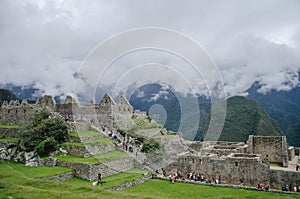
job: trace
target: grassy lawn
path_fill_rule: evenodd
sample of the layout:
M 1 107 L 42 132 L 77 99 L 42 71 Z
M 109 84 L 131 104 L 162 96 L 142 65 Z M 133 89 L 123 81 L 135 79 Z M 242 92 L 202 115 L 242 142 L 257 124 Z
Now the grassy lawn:
M 129 197 L 132 196 L 132 198 L 151 198 L 155 199 L 164 198 L 177 198 L 181 199 L 188 198 L 217 198 L 221 199 L 238 198 L 248 198 L 246 199 L 254 198 L 252 199 L 261 198 L 300 198 L 300 194 L 283 194 L 271 193 L 259 191 L 252 191 L 239 189 L 235 189 L 216 187 L 203 186 L 190 184 L 179 183 L 171 184 L 167 181 L 155 180 L 150 180 L 143 184 L 126 190 L 119 191 L 118 193 L 122 193 L 126 194 L 127 193 Z
M 167 181 L 155 180 L 150 180 L 143 184 L 121 191 L 108 191 L 103 188 L 114 186 L 117 184 L 123 183 L 130 179 L 135 179 L 142 175 L 139 172 L 134 170 L 111 176 L 103 179 L 107 183 L 102 186 L 93 187 L 91 182 L 75 178 L 64 182 L 46 181 L 38 179 L 34 179 L 31 175 L 36 175 L 33 173 L 43 173 L 46 166 L 39 171 L 32 172 L 30 168 L 19 165 L 10 162 L 0 163 L 0 198 L 71 198 L 99 198 L 103 199 L 110 198 L 122 198 L 126 199 L 149 198 L 153 199 L 170 198 L 220 198 L 218 199 L 241 198 L 247 199 L 266 198 L 279 199 L 300 198 L 298 194 L 280 194 L 256 191 L 250 191 L 238 189 L 233 189 L 217 187 L 202 186 L 190 184 L 179 183 L 171 184 Z M 27 178 L 29 174 L 31 177 Z
M 62 144 L 64 147 L 64 145 L 67 146 L 80 146 L 93 145 L 97 145 L 107 143 L 113 143 L 113 141 L 109 138 L 102 138 L 102 139 L 90 141 L 91 142 L 67 142 Z
M 87 164 L 95 164 L 110 161 L 115 160 L 121 158 L 129 157 L 130 156 L 126 153 L 121 151 L 111 151 L 113 152 L 103 153 L 105 154 L 100 154 L 86 158 L 73 156 L 68 155 L 66 156 L 53 156 L 53 157 L 58 159 L 63 162 L 75 162 Z
M 73 156 L 67 155 L 65 156 L 53 156 L 53 158 L 57 158 L 59 160 L 63 162 L 74 162 L 88 164 L 95 164 L 100 163 L 102 162 L 98 159 L 92 156 L 87 158 Z
M 168 134 L 164 135 L 159 135 L 153 136 L 154 139 L 158 138 L 157 139 L 159 138 L 170 137 L 178 136 L 177 135 L 171 134 Z
M 143 174 L 148 172 L 144 170 L 132 169 L 131 170 L 117 174 L 104 178 L 102 180 L 106 182 L 101 186 L 104 188 L 111 188 L 120 184 L 124 184 L 124 183 L 133 181 L 138 179 L 144 176 L 145 175 Z
M 122 151 L 113 151 L 111 152 L 110 152 L 102 154 L 96 155 L 95 157 L 100 160 L 104 162 L 106 161 L 110 161 L 115 160 L 121 158 L 125 158 L 130 156 L 126 153 Z
M 23 164 L 12 162 L 8 161 L 10 162 L 1 163 L 0 165 L 1 175 L 8 176 L 12 176 L 16 175 L 17 177 L 26 178 L 41 178 L 58 175 L 64 173 L 72 171 L 73 170 L 68 168 L 62 167 L 48 167 L 44 166 L 36 167 L 28 167 Z
M 79 136 L 82 137 L 91 137 L 98 136 L 102 136 L 104 135 L 99 132 L 95 131 L 86 131 L 84 132 L 74 132 L 70 133 L 70 136 L 79 137 Z
M 18 138 L 0 138 L 0 142 L 17 142 L 18 140 Z
M 18 125 L 8 125 L 0 124 L 0 128 L 20 128 L 20 126 Z
M 270 166 L 279 167 L 283 167 L 282 163 L 278 163 L 270 162 L 269 164 Z
M 125 172 L 121 172 L 121 173 L 106 177 L 101 180 L 105 182 L 101 187 L 100 185 L 97 187 L 105 189 L 110 188 L 111 188 L 120 184 L 124 184 L 124 183 L 136 180 L 144 176 L 144 173 L 146 173 L 149 171 L 138 169 L 132 169 Z M 91 186 L 91 184 L 92 182 L 84 180 L 77 178 L 73 178 L 65 182 L 71 185 L 84 186 Z

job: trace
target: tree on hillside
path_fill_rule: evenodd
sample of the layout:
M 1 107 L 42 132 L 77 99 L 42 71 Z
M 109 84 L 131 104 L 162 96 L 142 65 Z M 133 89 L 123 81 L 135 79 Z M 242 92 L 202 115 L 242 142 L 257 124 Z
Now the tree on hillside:
M 64 120 L 59 116 L 54 115 L 50 113 L 48 109 L 43 108 L 36 114 L 31 124 L 28 125 L 21 135 L 19 145 L 23 150 L 28 151 L 35 151 L 38 155 L 45 156 L 54 151 L 58 149 L 59 144 L 63 143 L 68 139 L 68 135 L 69 129 L 68 124 L 64 122 Z

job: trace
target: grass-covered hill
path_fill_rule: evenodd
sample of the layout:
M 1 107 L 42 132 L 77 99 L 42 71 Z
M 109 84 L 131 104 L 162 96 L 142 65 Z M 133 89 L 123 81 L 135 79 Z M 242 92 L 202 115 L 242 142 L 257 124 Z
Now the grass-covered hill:
M 295 146 L 300 146 L 300 131 L 296 127 L 300 122 L 300 86 L 296 87 L 288 91 L 279 91 L 273 90 L 267 93 L 260 93 L 256 91 L 261 88 L 260 84 L 256 83 L 247 91 L 249 94 L 248 98 L 254 99 L 260 103 L 269 114 L 273 118 L 276 120 L 286 136 L 289 144 Z
M 286 132 L 286 137 L 287 135 L 288 142 L 290 145 L 299 147 L 300 145 L 300 120 L 299 122 L 294 124 L 290 125 Z
M 11 100 L 16 100 L 18 99 L 14 93 L 8 90 L 4 89 L 0 89 L 0 107 L 2 104 L 4 100 L 5 102 L 5 100 L 9 102 Z
M 244 142 L 248 140 L 249 135 L 254 135 L 275 136 L 282 135 L 282 132 L 278 125 L 268 114 L 256 101 L 248 99 L 244 97 L 238 96 L 227 99 L 226 106 L 227 106 L 226 111 L 226 116 L 224 126 L 221 134 L 218 140 L 227 141 L 244 141 Z M 206 126 L 204 133 L 205 136 L 207 128 Z M 220 106 L 220 104 L 216 104 L 213 106 Z M 208 118 L 207 125 L 209 121 Z
M 247 91 L 249 94 L 248 98 L 256 100 L 269 114 L 273 118 L 277 121 L 282 130 L 286 132 L 291 124 L 295 124 L 300 121 L 300 87 L 294 88 L 288 91 L 278 91 L 272 90 L 267 93 L 260 93 L 256 91 L 262 87 L 257 82 Z

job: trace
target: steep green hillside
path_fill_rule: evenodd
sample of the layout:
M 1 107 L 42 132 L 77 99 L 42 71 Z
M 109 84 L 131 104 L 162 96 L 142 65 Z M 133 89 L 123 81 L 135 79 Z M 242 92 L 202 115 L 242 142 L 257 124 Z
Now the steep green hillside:
M 218 140 L 227 141 L 247 141 L 249 135 L 260 135 L 271 136 L 282 135 L 282 132 L 278 125 L 256 101 L 248 99 L 244 97 L 237 96 L 227 99 L 226 118 L 222 132 Z M 207 125 L 204 131 L 206 135 L 207 129 Z M 220 106 L 220 104 L 216 104 L 215 106 Z M 208 124 L 209 120 L 208 119 L 207 124 Z
M 300 147 L 300 122 L 293 124 L 289 126 L 288 130 L 286 132 L 287 140 L 289 144 L 290 145 Z
M 4 89 L 0 89 L 0 105 L 2 105 L 3 101 L 7 100 L 9 102 L 11 100 L 15 100 L 19 99 L 15 96 L 15 94 L 8 90 Z
M 289 127 L 289 125 L 297 123 L 300 119 L 300 87 L 296 87 L 289 91 L 277 91 L 273 90 L 265 94 L 256 91 L 262 87 L 257 82 L 247 91 L 249 94 L 248 98 L 258 101 L 261 106 L 268 112 L 270 116 L 276 120 L 283 131 L 287 132 L 286 131 Z

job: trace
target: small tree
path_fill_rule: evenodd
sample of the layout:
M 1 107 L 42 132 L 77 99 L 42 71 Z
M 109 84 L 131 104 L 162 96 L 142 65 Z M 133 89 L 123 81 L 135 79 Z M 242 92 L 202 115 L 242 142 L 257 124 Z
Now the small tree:
M 162 146 L 159 142 L 152 138 L 148 139 L 150 140 L 145 140 L 142 147 L 141 152 L 147 153 L 146 154 L 147 158 L 151 160 L 150 161 L 154 163 L 158 163 L 162 160 L 163 156 L 164 147 L 162 147 Z
M 158 151 L 161 147 L 160 143 L 156 141 L 157 140 L 150 138 L 152 139 L 147 140 L 143 140 L 143 145 L 141 151 L 145 153 L 149 153 L 153 152 Z
M 45 156 L 54 151 L 58 149 L 59 144 L 63 143 L 63 142 L 67 141 L 69 134 L 68 135 L 69 129 L 68 124 L 64 122 L 64 121 L 61 117 L 52 115 L 51 114 L 48 109 L 44 108 L 38 112 L 35 116 L 32 123 L 28 125 L 21 135 L 19 145 L 22 148 L 26 151 L 34 151 L 41 156 Z

